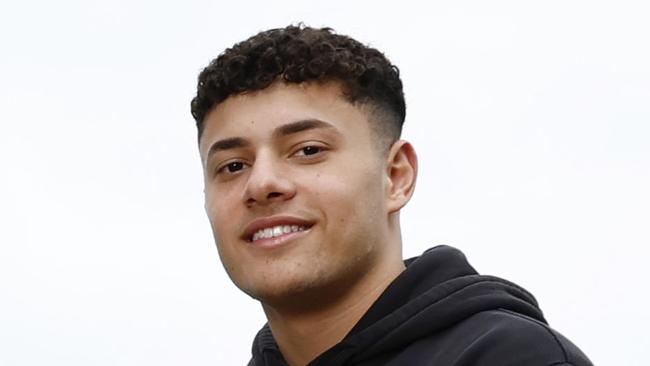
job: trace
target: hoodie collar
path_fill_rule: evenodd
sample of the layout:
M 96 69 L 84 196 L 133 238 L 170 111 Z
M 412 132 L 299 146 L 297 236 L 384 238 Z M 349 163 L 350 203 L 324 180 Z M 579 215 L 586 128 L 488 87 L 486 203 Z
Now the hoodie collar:
M 386 289 L 342 341 L 312 361 L 308 366 L 332 366 L 345 364 L 349 361 L 357 362 L 393 349 L 397 349 L 482 311 L 497 309 L 508 309 L 531 317 L 541 321 L 545 321 L 534 297 L 524 289 L 508 281 L 496 277 L 479 275 L 467 261 L 462 252 L 449 246 L 442 245 L 429 249 L 420 256 L 405 261 L 406 269 Z M 248 366 L 285 366 L 286 362 L 282 356 L 267 324 L 260 331 L 256 337 L 253 347 L 253 358 Z

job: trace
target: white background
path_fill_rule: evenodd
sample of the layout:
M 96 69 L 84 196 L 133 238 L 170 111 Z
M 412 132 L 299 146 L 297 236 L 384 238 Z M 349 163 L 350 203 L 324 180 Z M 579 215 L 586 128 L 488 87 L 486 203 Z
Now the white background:
M 201 170 L 189 102 L 194 95 L 197 73 L 224 49 L 261 30 L 303 21 L 312 26 L 330 26 L 384 51 L 402 71 L 408 108 L 404 137 L 414 142 L 422 165 L 416 194 L 402 216 L 406 257 L 439 243 L 460 247 L 480 272 L 509 278 L 535 293 L 548 320 L 600 365 L 646 365 L 650 326 L 647 264 L 650 241 L 650 13 L 647 1 L 455 1 L 411 2 L 185 1 L 112 1 L 3 1 L 0 12 L 0 365 L 243 365 L 249 359 L 251 339 L 265 320 L 258 304 L 236 290 L 220 265 L 203 207 Z

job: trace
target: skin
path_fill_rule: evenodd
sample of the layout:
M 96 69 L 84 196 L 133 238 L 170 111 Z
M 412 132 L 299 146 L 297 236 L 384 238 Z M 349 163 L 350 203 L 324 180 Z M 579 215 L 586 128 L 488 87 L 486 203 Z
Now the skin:
M 399 225 L 399 211 L 411 198 L 417 174 L 417 158 L 411 144 L 400 139 L 387 149 L 379 146 L 377 132 L 371 125 L 369 108 L 352 104 L 345 100 L 337 82 L 289 84 L 277 82 L 264 90 L 233 96 L 216 106 L 204 119 L 205 129 L 199 145 L 205 175 L 205 205 L 222 263 L 233 282 L 243 291 L 261 302 L 281 351 L 290 365 L 304 365 L 341 340 L 404 267 L 401 257 L 401 239 Z M 298 219 L 307 230 L 274 239 L 251 242 L 250 228 L 269 223 L 289 224 Z

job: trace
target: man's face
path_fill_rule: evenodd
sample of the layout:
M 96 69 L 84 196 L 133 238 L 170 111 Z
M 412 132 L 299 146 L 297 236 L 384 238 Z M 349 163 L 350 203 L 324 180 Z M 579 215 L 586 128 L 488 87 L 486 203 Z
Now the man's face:
M 385 157 L 377 146 L 375 133 L 371 130 L 365 110 L 351 104 L 342 98 L 339 84 L 292 84 L 276 83 L 267 89 L 228 98 L 206 116 L 204 133 L 200 142 L 200 150 L 204 168 L 206 207 L 222 262 L 233 282 L 246 293 L 264 302 L 271 302 L 353 281 L 374 267 L 385 254 L 387 225 Z

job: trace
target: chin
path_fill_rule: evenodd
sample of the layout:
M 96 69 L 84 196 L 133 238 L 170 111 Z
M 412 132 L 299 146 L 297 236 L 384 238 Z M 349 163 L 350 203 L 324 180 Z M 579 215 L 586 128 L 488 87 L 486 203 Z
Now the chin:
M 352 288 L 352 284 L 360 277 L 342 268 L 334 271 L 319 270 L 315 268 L 307 273 L 294 273 L 290 276 L 283 276 L 277 273 L 269 276 L 261 276 L 258 281 L 250 281 L 247 286 L 237 286 L 244 292 L 264 305 L 279 309 L 279 308 L 296 313 L 311 311 L 329 306 L 332 302 L 336 302 Z
M 237 285 L 242 291 L 263 304 L 275 307 L 291 308 L 312 307 L 317 303 L 325 301 L 330 298 L 328 288 L 332 287 L 332 279 L 324 274 L 312 272 L 310 273 L 293 273 L 289 276 L 280 274 L 263 274 L 257 279 L 250 278 L 244 283 L 237 283 Z
M 257 280 L 247 281 L 247 284 L 237 285 L 241 290 L 253 298 L 263 302 L 276 302 L 286 298 L 293 298 L 298 297 L 310 292 L 319 286 L 313 281 L 307 280 L 303 277 L 282 278 L 280 275 L 272 275 L 270 276 L 264 276 Z

